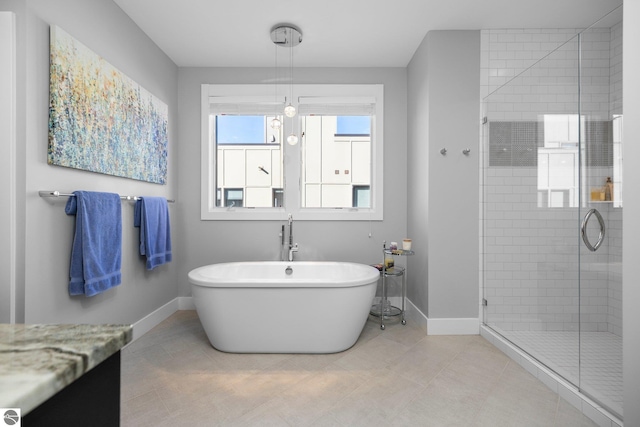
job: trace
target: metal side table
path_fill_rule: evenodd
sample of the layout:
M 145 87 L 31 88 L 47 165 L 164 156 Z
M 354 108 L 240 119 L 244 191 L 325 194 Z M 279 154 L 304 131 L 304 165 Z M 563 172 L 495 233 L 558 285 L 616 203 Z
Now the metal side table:
M 382 294 L 380 304 L 373 305 L 369 314 L 380 318 L 380 327 L 383 331 L 385 328 L 384 319 L 392 317 L 401 316 L 401 323 L 406 326 L 405 310 L 406 288 L 407 267 L 394 266 L 388 269 L 386 262 L 387 255 L 396 256 L 410 256 L 415 254 L 410 250 L 391 250 L 386 247 L 386 240 L 383 244 L 383 260 L 381 273 L 382 281 Z M 402 277 L 402 309 L 391 305 L 388 300 L 386 283 L 387 277 Z

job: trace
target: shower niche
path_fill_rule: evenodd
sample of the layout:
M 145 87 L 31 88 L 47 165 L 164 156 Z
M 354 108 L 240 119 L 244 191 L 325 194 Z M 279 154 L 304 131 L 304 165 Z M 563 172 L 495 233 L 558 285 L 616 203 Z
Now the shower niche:
M 622 156 L 622 10 L 621 6 L 586 30 L 507 30 L 483 32 L 483 45 L 487 47 L 487 83 L 483 103 L 482 164 L 482 262 L 483 324 L 568 382 L 615 417 L 622 420 L 622 211 L 623 207 Z M 551 52 L 541 54 L 540 48 L 557 45 Z M 520 44 L 510 55 L 509 43 Z M 527 62 L 532 65 L 520 71 Z

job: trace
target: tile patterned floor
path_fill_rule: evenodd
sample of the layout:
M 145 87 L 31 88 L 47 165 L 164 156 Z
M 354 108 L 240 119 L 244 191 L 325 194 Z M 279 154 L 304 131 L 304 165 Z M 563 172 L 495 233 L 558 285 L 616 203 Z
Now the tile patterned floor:
M 578 332 L 558 331 L 505 331 L 501 333 L 524 350 L 535 355 L 538 359 L 556 372 L 582 388 L 586 392 L 619 414 L 622 414 L 623 405 L 622 350 L 622 338 L 607 332 L 582 332 L 579 338 Z
M 468 426 L 596 426 L 591 421 L 480 336 L 426 336 L 424 331 L 412 325 L 388 324 L 385 332 L 372 320 L 368 321 L 356 345 L 345 352 L 330 355 L 230 354 L 219 352 L 209 345 L 195 311 L 179 311 L 122 351 L 122 426 L 168 426 L 183 425 L 206 426 Z

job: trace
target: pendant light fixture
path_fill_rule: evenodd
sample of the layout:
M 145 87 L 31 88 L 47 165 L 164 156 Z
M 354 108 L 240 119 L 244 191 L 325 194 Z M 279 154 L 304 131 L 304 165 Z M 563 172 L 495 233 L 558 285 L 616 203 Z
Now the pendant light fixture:
M 293 118 L 296 114 L 296 107 L 292 104 L 293 94 L 293 48 L 302 42 L 302 35 L 300 30 L 290 25 L 284 25 L 279 25 L 272 29 L 271 34 L 271 39 L 276 46 L 289 47 L 289 70 L 290 68 L 289 78 L 290 78 L 288 103 L 284 110 L 285 117 Z M 294 131 L 287 138 L 287 142 L 291 145 L 297 144 L 298 138 Z M 277 50 L 276 52 L 276 69 L 277 67 Z M 272 120 L 272 127 L 274 124 Z

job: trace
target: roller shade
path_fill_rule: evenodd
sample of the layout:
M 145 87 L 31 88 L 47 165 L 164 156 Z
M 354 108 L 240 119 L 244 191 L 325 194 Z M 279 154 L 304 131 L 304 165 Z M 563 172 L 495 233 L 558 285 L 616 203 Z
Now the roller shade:
M 209 99 L 209 108 L 210 114 L 247 115 L 281 115 L 285 105 L 283 97 L 276 98 L 272 96 L 270 97 L 219 97 L 211 96 Z
M 298 110 L 300 115 L 358 116 L 358 115 L 371 116 L 375 114 L 375 98 L 371 97 L 300 97 L 299 100 Z

